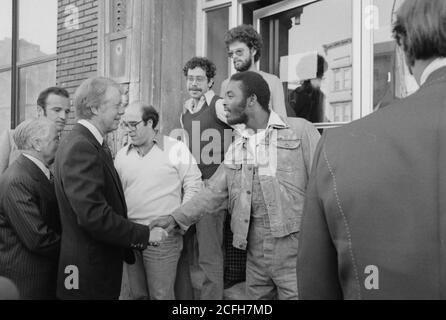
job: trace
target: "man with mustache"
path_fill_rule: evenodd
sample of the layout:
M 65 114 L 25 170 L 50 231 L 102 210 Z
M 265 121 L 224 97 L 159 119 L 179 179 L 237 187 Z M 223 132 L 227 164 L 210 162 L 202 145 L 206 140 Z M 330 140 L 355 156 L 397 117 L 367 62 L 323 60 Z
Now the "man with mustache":
M 54 122 L 60 135 L 65 126 L 66 120 L 70 111 L 69 93 L 65 89 L 58 87 L 50 87 L 41 92 L 37 100 L 37 113 L 38 117 L 45 117 Z M 17 159 L 21 152 L 18 150 L 16 145 L 13 140 L 13 130 L 7 130 L 0 138 L 0 174 L 4 172 L 13 161 Z
M 212 89 L 216 72 L 216 68 L 213 62 L 205 58 L 199 57 L 194 57 L 185 64 L 183 71 L 186 78 L 190 99 L 185 102 L 183 115 L 181 117 L 182 126 L 187 134 L 189 147 L 198 163 L 204 181 L 210 179 L 222 161 L 232 138 L 232 129 L 227 123 L 222 99 L 216 95 Z M 207 300 L 223 300 L 223 229 L 226 209 L 223 214 L 207 217 L 186 233 L 183 253 L 178 274 L 178 297 L 190 298 L 194 295 L 196 299 Z M 217 140 L 202 139 L 202 134 L 206 132 L 218 134 Z M 211 144 L 214 146 L 210 152 L 206 152 L 206 147 Z M 209 161 L 211 157 L 217 161 Z M 185 275 L 190 275 L 190 280 Z
M 237 72 L 252 71 L 259 73 L 265 80 L 268 84 L 271 94 L 270 108 L 278 114 L 286 119 L 287 115 L 283 86 L 280 80 L 277 76 L 258 70 L 256 64 L 259 60 L 261 56 L 263 44 L 262 39 L 258 32 L 250 25 L 240 25 L 228 31 L 225 35 L 225 43 L 228 51 L 228 55 L 233 61 L 234 67 Z M 223 97 L 230 79 L 228 77 L 222 84 L 220 93 Z
M 149 242 L 150 231 L 147 226 L 131 222 L 127 218 L 127 208 L 121 182 L 114 166 L 112 156 L 105 139 L 107 134 L 117 129 L 124 111 L 119 84 L 109 79 L 100 77 L 86 79 L 76 91 L 74 101 L 78 122 L 70 133 L 61 141 L 55 163 L 55 188 L 60 210 L 62 228 L 61 247 L 59 265 L 57 296 L 62 299 L 118 299 L 121 288 L 123 261 L 132 264 L 136 261 L 131 249 L 145 250 Z

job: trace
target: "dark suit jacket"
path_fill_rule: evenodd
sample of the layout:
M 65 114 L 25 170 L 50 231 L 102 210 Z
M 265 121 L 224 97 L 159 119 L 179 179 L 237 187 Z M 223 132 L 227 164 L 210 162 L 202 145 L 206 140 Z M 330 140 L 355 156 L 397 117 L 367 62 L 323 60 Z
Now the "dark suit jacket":
M 55 168 L 55 183 L 56 193 L 60 209 L 63 234 L 62 234 L 57 293 L 59 298 L 66 299 L 117 299 L 120 292 L 123 260 L 130 262 L 134 258 L 130 249 L 138 247 L 142 249 L 147 246 L 150 232 L 148 227 L 130 222 L 127 218 L 127 210 L 121 183 L 113 164 L 111 156 L 107 154 L 89 130 L 77 123 L 69 135 L 62 140 L 56 155 Z M 79 272 L 79 289 L 73 289 L 67 288 L 65 281 L 68 277 L 70 281 L 75 273 L 70 272 L 65 268 L 75 266 Z
M 324 134 L 317 149 L 307 193 L 297 266 L 299 294 L 302 299 L 446 299 L 446 67 L 434 72 L 417 93 L 388 106 L 367 117 L 340 128 L 329 130 Z
M 60 243 L 60 226 L 58 208 L 53 185 L 44 174 L 32 161 L 21 155 L 7 170 L 0 179 L 0 275 L 8 277 L 17 285 L 22 299 L 56 299 L 56 285 L 57 271 Z

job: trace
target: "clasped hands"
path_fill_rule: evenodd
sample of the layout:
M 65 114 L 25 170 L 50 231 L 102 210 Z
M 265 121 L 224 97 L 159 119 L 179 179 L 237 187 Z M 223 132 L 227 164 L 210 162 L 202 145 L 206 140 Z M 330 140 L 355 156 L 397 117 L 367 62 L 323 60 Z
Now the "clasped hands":
M 161 242 L 168 238 L 170 232 L 177 226 L 176 222 L 171 215 L 166 216 L 155 219 L 149 226 L 150 230 L 149 246 L 159 246 Z

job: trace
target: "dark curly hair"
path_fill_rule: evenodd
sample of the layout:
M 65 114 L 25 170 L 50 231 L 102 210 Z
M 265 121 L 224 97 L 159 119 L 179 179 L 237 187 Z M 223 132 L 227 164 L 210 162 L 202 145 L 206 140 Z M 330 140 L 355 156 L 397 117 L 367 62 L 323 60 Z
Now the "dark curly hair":
M 214 63 L 208 59 L 203 57 L 194 57 L 188 61 L 185 65 L 183 69 L 183 72 L 186 77 L 189 69 L 194 69 L 198 67 L 204 70 L 208 79 L 209 80 L 214 78 L 216 74 L 216 67 Z
M 254 29 L 252 25 L 243 24 L 229 30 L 225 35 L 224 40 L 228 50 L 230 45 L 231 44 L 237 41 L 244 43 L 249 47 L 247 48 L 253 49 L 253 48 L 257 51 L 254 59 L 256 63 L 260 59 L 262 50 L 263 44 L 261 37 L 258 32 Z

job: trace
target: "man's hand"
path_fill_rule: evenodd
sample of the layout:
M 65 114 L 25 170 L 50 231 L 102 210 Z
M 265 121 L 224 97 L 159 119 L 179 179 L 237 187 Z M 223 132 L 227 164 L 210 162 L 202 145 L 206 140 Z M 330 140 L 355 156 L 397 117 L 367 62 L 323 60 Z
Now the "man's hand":
M 176 226 L 177 228 L 177 224 L 173 217 L 170 214 L 169 216 L 161 217 L 154 220 L 149 226 L 151 230 L 156 227 L 158 227 L 162 228 L 168 233 L 170 233 Z
M 155 228 L 151 229 L 149 241 L 149 245 L 152 246 L 159 246 L 161 242 L 163 242 L 169 235 L 167 231 L 162 228 L 158 227 L 153 227 Z

